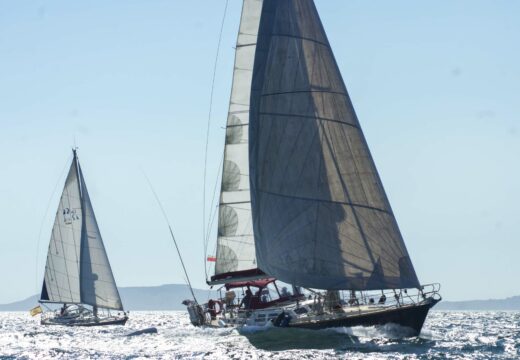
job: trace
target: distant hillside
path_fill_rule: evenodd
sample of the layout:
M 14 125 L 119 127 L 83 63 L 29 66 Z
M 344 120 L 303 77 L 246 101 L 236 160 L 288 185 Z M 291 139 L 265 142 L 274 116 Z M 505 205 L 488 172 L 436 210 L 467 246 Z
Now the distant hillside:
M 515 296 L 504 299 L 475 300 L 465 301 L 442 301 L 433 308 L 436 310 L 503 310 L 520 310 L 520 296 Z
M 39 296 L 35 295 L 20 301 L 12 303 L 1 305 L 0 306 L 0 311 L 22 311 L 29 310 L 36 306 L 39 303 L 37 303 Z
M 181 304 L 183 300 L 192 298 L 186 285 L 182 284 L 170 284 L 161 286 L 147 287 L 123 287 L 119 289 L 125 309 L 130 311 L 145 310 L 184 310 L 186 307 Z M 520 310 L 520 295 L 503 299 L 478 300 L 464 301 L 442 301 L 435 306 L 433 310 Z M 0 311 L 25 311 L 30 309 L 37 305 L 38 295 L 34 295 L 26 299 L 16 302 L 4 305 L 0 305 Z M 211 297 L 217 297 L 216 292 L 206 290 L 194 289 L 195 295 L 200 302 L 204 302 Z
M 125 309 L 130 311 L 143 310 L 184 310 L 185 306 L 181 304 L 183 300 L 191 298 L 191 294 L 185 284 L 170 284 L 161 286 L 149 287 L 123 287 L 119 288 L 120 295 Z M 26 299 L 16 302 L 4 305 L 0 305 L 0 311 L 25 311 L 30 309 L 37 305 L 39 295 L 35 295 Z M 206 290 L 194 289 L 195 295 L 200 302 L 206 301 L 210 296 L 215 297 L 217 293 Z
M 183 300 L 193 298 L 187 286 L 183 284 L 171 284 L 154 287 L 127 287 L 119 288 L 121 297 L 126 310 L 185 310 L 186 308 L 182 303 Z M 210 297 L 217 297 L 216 292 L 207 290 L 194 289 L 195 296 L 199 302 L 206 302 Z

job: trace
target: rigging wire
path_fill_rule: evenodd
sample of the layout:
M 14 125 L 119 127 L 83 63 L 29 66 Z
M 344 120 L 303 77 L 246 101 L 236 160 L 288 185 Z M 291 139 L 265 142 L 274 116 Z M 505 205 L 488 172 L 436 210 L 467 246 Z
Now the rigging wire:
M 173 231 L 166 213 L 159 199 L 157 194 L 154 189 L 150 180 L 143 171 L 143 173 L 154 196 L 165 220 L 168 226 L 170 234 L 174 243 L 174 244 L 186 277 L 185 281 L 193 297 L 194 301 L 198 304 L 197 300 L 194 293 L 187 271 L 178 246 L 177 242 L 173 233 Z
M 219 183 L 220 177 L 218 176 L 217 175 L 213 189 L 212 201 L 211 203 L 210 210 L 211 208 L 211 213 L 215 214 L 215 210 L 214 207 L 217 195 L 217 187 Z M 211 229 L 212 219 L 211 215 L 207 225 L 205 243 L 206 241 L 206 246 L 209 241 Z M 219 166 L 217 170 L 217 174 L 221 174 L 223 166 L 225 153 L 223 151 L 221 159 L 219 163 Z
M 212 81 L 211 86 L 209 106 L 207 126 L 206 136 L 205 153 L 204 164 L 203 187 L 203 222 L 202 226 L 203 236 L 203 241 L 205 241 L 207 235 L 206 232 L 206 188 L 207 166 L 209 135 L 212 112 L 213 100 L 214 89 L 218 59 L 219 56 L 221 43 L 223 30 L 225 22 L 229 0 L 226 0 L 221 24 L 220 28 L 219 37 L 215 59 L 214 63 Z M 206 253 L 203 257 L 206 280 L 208 279 L 208 276 L 206 268 Z
M 40 279 L 39 278 L 39 256 L 41 237 L 45 221 L 51 205 L 51 203 L 57 190 L 58 186 L 61 182 L 65 171 L 70 161 L 70 155 L 69 155 L 55 185 L 50 197 L 40 226 L 39 233 L 37 241 L 36 256 L 36 267 L 35 276 L 36 280 L 35 284 L 37 293 L 39 290 Z
M 216 215 L 218 211 L 218 203 L 216 207 L 215 206 L 216 196 L 217 192 L 217 188 L 219 180 L 219 177 L 217 176 L 214 187 L 213 192 L 212 201 L 210 209 L 211 209 L 210 218 L 208 224 L 204 241 L 204 254 L 207 255 L 208 253 L 208 248 L 211 231 Z M 221 170 L 223 166 L 224 158 L 224 151 L 220 162 L 219 167 L 217 171 L 217 174 L 221 173 Z M 205 266 L 206 276 L 207 280 L 207 275 L 208 269 L 212 266 Z

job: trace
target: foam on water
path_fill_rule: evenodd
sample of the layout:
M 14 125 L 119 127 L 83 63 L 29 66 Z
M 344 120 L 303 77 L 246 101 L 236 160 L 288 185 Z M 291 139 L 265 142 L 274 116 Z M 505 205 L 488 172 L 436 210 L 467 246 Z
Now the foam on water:
M 27 313 L 0 313 L 0 359 L 32 359 L 51 358 L 74 359 L 101 358 L 126 359 L 142 358 L 247 359 L 265 358 L 274 359 L 304 358 L 315 359 L 341 358 L 372 359 L 520 359 L 520 312 L 431 312 L 420 336 L 408 338 L 407 329 L 395 325 L 330 329 L 317 331 L 300 329 L 281 329 L 270 326 L 262 327 L 245 327 L 239 332 L 231 328 L 220 329 L 196 328 L 190 325 L 187 315 L 182 312 L 134 312 L 125 326 L 78 328 L 40 326 L 37 318 L 31 318 Z M 156 328 L 158 332 L 144 333 L 134 336 L 126 336 L 130 333 L 149 328 Z

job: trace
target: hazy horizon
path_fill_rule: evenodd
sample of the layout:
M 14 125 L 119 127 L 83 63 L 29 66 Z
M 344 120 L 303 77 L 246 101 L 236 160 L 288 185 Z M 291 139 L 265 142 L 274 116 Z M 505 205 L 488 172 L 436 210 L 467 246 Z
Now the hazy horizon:
M 182 296 L 182 300 L 170 305 L 181 310 L 185 310 L 185 306 L 180 301 L 193 297 L 192 296 L 187 285 L 178 283 L 179 284 L 167 284 L 140 286 L 136 285 L 128 286 L 121 286 L 117 288 L 121 293 L 124 309 L 130 309 L 125 298 L 130 298 L 131 303 L 135 303 L 136 299 L 140 299 L 141 305 L 144 306 L 149 301 L 161 301 L 165 305 L 169 303 L 164 299 L 157 299 L 158 290 L 168 295 Z M 499 299 L 495 298 L 458 300 L 444 299 L 439 304 L 432 309 L 437 310 L 449 309 L 452 304 L 471 304 L 476 303 L 480 305 L 489 303 L 488 308 L 492 309 L 490 306 L 501 304 L 511 308 L 520 306 L 520 295 L 517 295 Z M 37 302 L 26 304 L 26 301 L 39 296 L 39 292 L 8 303 L 0 303 L 0 311 L 11 311 L 1 308 L 6 306 L 15 305 L 18 307 L 22 304 L 27 306 L 23 308 L 24 311 L 29 309 L 32 305 L 37 305 Z M 206 288 L 192 288 L 199 298 L 206 298 L 208 293 L 212 292 L 216 294 L 215 289 L 219 289 L 216 286 L 212 289 Z M 171 288 L 172 286 L 176 291 L 173 293 L 170 292 L 166 293 L 163 288 Z M 129 293 L 133 290 L 143 290 L 139 293 Z
M 0 177 L 1 199 L 0 304 L 14 302 L 39 292 L 54 217 L 74 144 L 79 147 L 78 156 L 118 287 L 183 283 L 184 277 L 164 220 L 142 172 L 150 178 L 168 214 L 195 288 L 206 289 L 203 263 L 205 256 L 202 243 L 202 195 L 206 128 L 214 60 L 225 1 L 173 2 L 156 0 L 147 2 L 105 1 L 78 2 L 29 0 L 25 2 L 0 2 L 0 161 L 4 167 Z M 426 4 L 405 0 L 343 1 L 315 0 L 316 4 L 418 276 L 422 283 L 440 282 L 442 295 L 446 300 L 497 299 L 520 295 L 520 291 L 509 280 L 520 276 L 518 213 L 520 174 L 517 164 L 520 153 L 520 51 L 517 45 L 519 2 L 508 0 L 499 3 L 480 0 L 442 1 Z M 241 1 L 229 0 L 216 76 L 209 148 L 207 192 L 211 197 L 221 156 Z

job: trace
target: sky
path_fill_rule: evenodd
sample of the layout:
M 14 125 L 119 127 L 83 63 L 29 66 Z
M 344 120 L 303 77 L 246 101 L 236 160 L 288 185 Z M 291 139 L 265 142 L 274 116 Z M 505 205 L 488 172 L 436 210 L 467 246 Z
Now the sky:
M 165 207 L 194 286 L 205 289 L 203 238 L 203 192 L 204 154 L 214 63 L 226 1 L 127 0 L 75 2 L 55 0 L 0 1 L 0 304 L 15 301 L 40 292 L 48 243 L 57 206 L 75 144 L 117 284 L 121 286 L 146 286 L 184 282 L 184 276 L 165 222 L 146 181 L 145 173 Z M 425 2 L 406 0 L 316 0 L 316 5 L 421 283 L 440 282 L 445 300 L 501 298 L 520 294 L 516 279 L 520 278 L 520 219 L 518 207 L 520 200 L 520 48 L 518 44 L 520 1 L 444 0 Z M 209 141 L 207 194 L 213 193 L 223 143 L 241 1 L 228 0 L 216 71 Z

